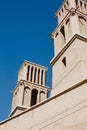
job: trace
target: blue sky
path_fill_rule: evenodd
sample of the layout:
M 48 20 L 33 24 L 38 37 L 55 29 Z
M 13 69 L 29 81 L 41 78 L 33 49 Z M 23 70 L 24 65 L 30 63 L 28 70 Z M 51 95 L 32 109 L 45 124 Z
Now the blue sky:
M 47 80 L 47 86 L 51 87 L 52 85 L 52 75 L 51 70 L 50 61 L 53 57 L 54 53 L 54 45 L 51 39 L 48 34 L 48 33 L 53 31 L 57 24 L 57 20 L 55 16 L 55 13 L 63 1 L 64 0 L 3 0 L 1 1 L 0 2 L 0 121 L 3 120 L 8 117 L 9 114 L 11 109 L 12 95 L 11 91 L 13 90 L 16 84 L 17 78 L 17 72 L 24 60 L 28 60 L 44 66 L 48 67 Z

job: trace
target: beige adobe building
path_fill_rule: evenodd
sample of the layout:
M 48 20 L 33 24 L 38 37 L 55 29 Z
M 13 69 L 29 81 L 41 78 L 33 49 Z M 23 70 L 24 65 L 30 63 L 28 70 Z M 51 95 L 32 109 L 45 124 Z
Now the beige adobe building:
M 13 96 L 12 109 L 11 113 L 8 119 L 0 123 L 0 130 L 87 130 L 87 4 L 86 0 L 64 0 L 63 4 L 62 5 L 58 11 L 57 10 L 56 15 L 58 18 L 58 25 L 54 31 L 51 36 L 54 41 L 54 47 L 55 55 L 51 62 L 52 68 L 53 77 L 52 78 L 52 87 L 51 96 L 52 97 L 48 98 L 48 94 L 50 90 L 46 85 L 46 74 L 47 68 L 44 67 L 36 64 L 25 61 L 19 71 L 18 76 L 18 80 L 17 85 L 13 92 Z

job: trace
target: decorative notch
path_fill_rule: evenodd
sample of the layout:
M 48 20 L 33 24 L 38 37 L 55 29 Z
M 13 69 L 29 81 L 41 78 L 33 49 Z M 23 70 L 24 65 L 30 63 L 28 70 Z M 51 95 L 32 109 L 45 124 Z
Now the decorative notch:
M 62 60 L 63 63 L 66 68 L 66 58 L 65 56 Z

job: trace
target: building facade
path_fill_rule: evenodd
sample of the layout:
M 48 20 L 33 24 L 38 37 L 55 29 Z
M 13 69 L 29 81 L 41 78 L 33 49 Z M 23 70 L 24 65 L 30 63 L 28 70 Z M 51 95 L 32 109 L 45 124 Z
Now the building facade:
M 46 85 L 46 73 L 47 69 L 45 67 L 26 61 L 23 64 L 19 71 L 18 76 L 18 80 L 17 85 L 13 92 L 13 96 L 12 109 L 11 113 L 8 119 L 0 123 L 0 130 L 87 130 L 87 2 L 84 0 L 64 0 L 63 4 L 61 6 L 56 13 L 56 15 L 58 18 L 58 25 L 54 31 L 51 35 L 51 36 L 54 41 L 54 50 L 55 54 L 54 57 L 51 62 L 52 68 L 52 87 L 51 96 L 52 97 L 48 98 L 48 94 L 50 90 Z

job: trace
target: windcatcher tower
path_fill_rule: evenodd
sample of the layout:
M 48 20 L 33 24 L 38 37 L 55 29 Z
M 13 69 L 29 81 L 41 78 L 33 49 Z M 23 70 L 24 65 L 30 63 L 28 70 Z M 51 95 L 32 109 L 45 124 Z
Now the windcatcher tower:
M 24 111 L 25 110 L 30 108 L 40 103 L 48 98 L 48 94 L 50 90 L 50 89 L 46 87 L 46 76 L 47 68 L 44 67 L 27 61 L 25 61 L 21 67 L 18 73 L 18 78 L 17 85 L 13 92 L 12 110 L 12 111 L 10 116 L 14 116 Z
M 70 86 L 72 86 L 76 84 L 78 84 L 85 81 L 87 78 L 87 2 L 84 0 L 65 0 L 61 7 L 60 8 L 56 13 L 56 15 L 58 19 L 58 25 L 52 34 L 52 37 L 54 41 L 54 49 L 55 55 L 52 61 L 51 62 L 53 74 L 53 81 L 52 96 L 54 96 L 54 95 L 62 92 L 70 88 Z

